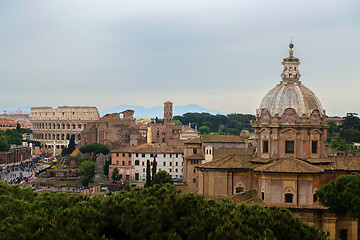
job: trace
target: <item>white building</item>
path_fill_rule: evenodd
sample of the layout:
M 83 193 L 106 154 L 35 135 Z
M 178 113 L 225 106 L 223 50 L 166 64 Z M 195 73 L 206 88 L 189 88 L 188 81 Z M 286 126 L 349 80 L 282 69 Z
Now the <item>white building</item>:
M 183 178 L 183 152 L 174 150 L 175 151 L 156 151 L 149 149 L 147 150 L 137 150 L 137 152 L 132 154 L 132 160 L 134 167 L 134 181 L 146 181 L 146 170 L 147 160 L 149 160 L 151 165 L 151 169 L 152 169 L 154 158 L 155 157 L 157 164 L 157 172 L 161 171 L 165 171 L 171 175 L 173 179 Z

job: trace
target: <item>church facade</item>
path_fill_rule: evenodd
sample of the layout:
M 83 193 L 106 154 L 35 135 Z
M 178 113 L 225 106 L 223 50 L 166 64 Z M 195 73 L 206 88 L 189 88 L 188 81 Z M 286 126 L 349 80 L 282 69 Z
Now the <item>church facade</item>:
M 340 176 L 354 172 L 360 172 L 360 158 L 354 157 L 326 157 L 325 146 L 327 128 L 325 111 L 316 95 L 300 82 L 299 59 L 294 56 L 293 49 L 294 45 L 290 43 L 289 57 L 283 59 L 284 68 L 281 74 L 282 81 L 267 93 L 261 102 L 256 114 L 256 119 L 253 125 L 255 132 L 255 146 L 253 154 L 246 154 L 236 149 L 226 149 L 218 150 L 212 161 L 198 166 L 197 171 L 198 178 L 197 193 L 212 197 L 228 196 L 234 199 L 243 199 L 239 202 L 248 203 L 255 202 L 264 206 L 278 206 L 288 208 L 292 211 L 294 215 L 306 222 L 329 231 L 331 239 L 339 237 L 350 239 L 358 239 L 358 221 L 345 216 L 337 216 L 319 203 L 315 194 L 319 188 Z M 250 191 L 257 193 L 251 197 L 245 197 Z

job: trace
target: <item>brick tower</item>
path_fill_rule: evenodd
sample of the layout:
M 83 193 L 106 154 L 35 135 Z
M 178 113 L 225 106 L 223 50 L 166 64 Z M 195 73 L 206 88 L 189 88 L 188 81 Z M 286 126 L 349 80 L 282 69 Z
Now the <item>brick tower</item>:
M 164 124 L 166 129 L 165 130 L 165 135 L 166 143 L 172 136 L 172 127 L 173 109 L 173 103 L 169 101 L 168 101 L 164 103 Z

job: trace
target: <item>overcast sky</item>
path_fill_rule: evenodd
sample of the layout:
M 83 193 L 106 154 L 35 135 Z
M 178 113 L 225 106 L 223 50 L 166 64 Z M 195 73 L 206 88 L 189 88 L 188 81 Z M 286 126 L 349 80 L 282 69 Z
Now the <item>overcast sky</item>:
M 31 106 L 88 105 L 104 109 L 123 104 L 138 105 L 149 107 L 160 105 L 168 99 L 176 105 L 186 105 L 192 103 L 223 112 L 254 113 L 264 95 L 281 80 L 282 59 L 288 56 L 288 45 L 292 36 L 294 45 L 294 54 L 302 63 L 300 67 L 302 83 L 316 93 L 329 115 L 343 115 L 347 112 L 360 112 L 360 0 L 297 1 L 221 0 L 127 0 L 0 0 L 0 109 Z

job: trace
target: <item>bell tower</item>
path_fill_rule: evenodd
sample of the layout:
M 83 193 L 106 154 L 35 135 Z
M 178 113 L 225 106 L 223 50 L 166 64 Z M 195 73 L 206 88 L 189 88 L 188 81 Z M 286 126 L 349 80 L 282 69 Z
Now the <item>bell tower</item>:
M 168 101 L 164 103 L 164 116 L 165 134 L 165 138 L 167 142 L 172 136 L 172 130 L 173 112 L 173 103 L 169 101 Z

